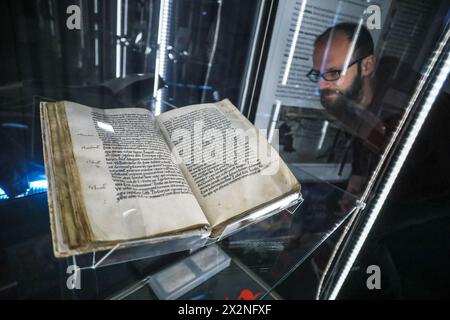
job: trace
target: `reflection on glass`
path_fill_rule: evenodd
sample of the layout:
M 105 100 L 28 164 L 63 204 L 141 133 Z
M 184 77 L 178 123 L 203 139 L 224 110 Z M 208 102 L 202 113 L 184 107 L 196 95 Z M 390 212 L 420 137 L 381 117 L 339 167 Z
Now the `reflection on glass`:
M 324 180 L 337 183 L 356 196 L 361 196 L 393 134 L 397 129 L 429 60 L 431 53 L 444 28 L 448 7 L 448 1 L 434 1 L 426 4 L 416 0 L 400 1 L 357 1 L 350 3 L 335 1 L 308 0 L 299 2 L 287 1 L 279 6 L 267 64 L 255 121 L 258 127 L 267 128 L 276 122 L 280 140 L 281 152 L 286 162 L 303 167 Z M 417 181 L 413 184 L 417 190 L 428 181 Z M 295 29 L 301 19 L 300 30 Z

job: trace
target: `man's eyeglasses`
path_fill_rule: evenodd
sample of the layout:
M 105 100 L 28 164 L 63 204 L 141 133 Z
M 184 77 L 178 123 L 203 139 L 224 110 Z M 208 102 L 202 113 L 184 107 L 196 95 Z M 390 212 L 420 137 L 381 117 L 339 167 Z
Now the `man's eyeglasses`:
M 332 70 L 325 72 L 321 73 L 317 70 L 311 69 L 306 76 L 307 76 L 310 81 L 314 82 L 318 82 L 320 78 L 322 78 L 327 81 L 334 81 L 338 80 L 341 76 L 343 69 L 339 70 Z M 364 56 L 355 60 L 348 65 L 347 68 L 348 69 L 355 64 L 358 63 L 367 57 L 368 56 Z

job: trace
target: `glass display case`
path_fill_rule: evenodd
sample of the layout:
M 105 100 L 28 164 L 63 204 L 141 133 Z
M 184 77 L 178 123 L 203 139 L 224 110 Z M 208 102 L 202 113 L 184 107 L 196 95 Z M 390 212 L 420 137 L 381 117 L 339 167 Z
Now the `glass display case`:
M 450 156 L 444 141 L 448 136 L 449 70 L 450 2 L 446 0 L 421 1 L 415 0 L 364 1 L 326 0 L 149 0 L 11 1 L 1 2 L 4 40 L 8 43 L 2 49 L 2 75 L 0 79 L 0 227 L 0 298 L 27 299 L 57 298 L 80 299 L 333 299 L 337 297 L 381 210 L 388 200 L 409 203 L 416 201 L 437 201 L 448 196 L 450 181 Z M 227 98 L 268 138 L 301 184 L 302 204 L 282 211 L 212 244 L 193 242 L 175 243 L 170 250 L 155 252 L 149 247 L 120 249 L 64 258 L 55 258 L 52 249 L 39 111 L 39 102 L 67 100 L 98 108 L 141 107 L 156 115 L 188 105 L 220 101 Z

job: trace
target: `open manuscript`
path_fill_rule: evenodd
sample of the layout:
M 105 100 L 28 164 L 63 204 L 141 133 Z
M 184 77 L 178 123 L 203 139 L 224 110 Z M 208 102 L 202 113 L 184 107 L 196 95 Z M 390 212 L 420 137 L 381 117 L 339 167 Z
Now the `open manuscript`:
M 194 105 L 172 110 L 155 117 L 149 110 L 140 108 L 104 109 L 92 108 L 66 101 L 52 103 L 42 102 L 40 108 L 46 172 L 49 184 L 48 191 L 49 208 L 54 252 L 56 256 L 67 256 L 108 249 L 119 243 L 141 239 L 164 239 L 171 236 L 197 234 L 215 239 L 221 237 L 230 225 L 238 225 L 240 221 L 248 221 L 257 219 L 295 202 L 300 198 L 300 184 L 276 152 L 268 143 L 262 134 L 226 99 L 217 103 Z

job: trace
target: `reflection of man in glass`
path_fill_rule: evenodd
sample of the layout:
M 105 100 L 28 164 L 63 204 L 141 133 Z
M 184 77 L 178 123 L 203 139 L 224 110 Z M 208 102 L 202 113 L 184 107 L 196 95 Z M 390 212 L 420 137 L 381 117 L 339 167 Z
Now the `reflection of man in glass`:
M 328 29 L 318 36 L 314 44 L 313 67 L 308 74 L 309 79 L 318 84 L 321 103 L 329 115 L 335 118 L 337 124 L 353 136 L 353 150 L 352 173 L 347 189 L 356 195 L 360 194 L 399 120 L 417 83 L 417 75 L 407 63 L 391 57 L 382 57 L 378 59 L 374 56 L 373 42 L 369 32 L 362 26 L 349 23 L 343 23 Z M 366 277 L 366 266 L 374 263 L 382 265 L 381 270 L 398 270 L 383 245 L 394 239 L 403 239 L 403 235 L 413 239 L 419 235 L 419 230 L 434 230 L 429 223 L 433 218 L 448 219 L 450 200 L 450 150 L 448 142 L 450 138 L 450 96 L 441 90 L 414 145 L 399 174 L 377 229 L 370 231 L 376 235 L 365 241 L 366 256 L 359 263 L 363 278 L 351 278 L 357 281 Z M 273 272 L 281 275 L 291 269 L 305 253 L 297 251 L 304 247 L 313 248 L 314 240 L 308 245 L 308 238 L 321 231 L 331 230 L 330 226 L 339 219 L 325 213 L 332 212 L 328 207 L 323 210 L 325 214 L 317 215 L 316 206 L 329 204 L 321 199 L 303 204 L 302 209 L 311 216 L 312 220 L 305 219 L 305 214 L 299 215 L 291 228 L 291 241 L 281 255 Z M 298 294 L 298 284 L 309 280 L 313 281 L 317 270 L 323 271 L 335 244 L 332 239 L 330 248 L 323 246 L 313 256 L 315 260 L 310 268 L 302 267 L 278 288 L 284 286 Z M 397 282 L 390 284 L 390 279 L 398 279 L 398 275 L 389 273 L 386 277 L 387 288 L 396 288 Z M 344 213 L 348 213 L 349 205 L 340 203 Z M 318 216 L 329 218 L 316 222 Z M 363 282 L 361 292 L 368 292 Z M 320 195 L 324 193 L 313 189 L 314 194 Z M 402 229 L 411 229 L 404 233 L 400 233 Z M 417 229 L 421 223 L 425 228 Z M 392 237 L 392 230 L 397 237 Z M 309 204 L 314 206 L 305 208 Z
M 341 24 L 327 30 L 317 38 L 314 49 L 313 62 L 314 66 L 307 76 L 312 80 L 319 83 L 321 102 L 324 107 L 333 111 L 339 111 L 338 108 L 345 108 L 348 103 L 352 102 L 355 107 L 366 109 L 372 100 L 373 94 L 373 80 L 372 76 L 374 72 L 376 63 L 376 59 L 373 53 L 373 41 L 368 31 L 362 26 L 352 51 L 352 39 L 356 30 L 354 30 L 356 26 L 352 24 Z
M 374 45 L 370 33 L 364 26 L 351 23 L 341 23 L 324 31 L 315 41 L 313 56 L 313 67 L 307 75 L 310 80 L 318 83 L 321 103 L 328 113 L 337 120 L 344 130 L 351 134 L 354 138 L 353 160 L 352 164 L 353 170 L 348 186 L 348 190 L 356 195 L 360 193 L 385 145 L 402 109 L 388 108 L 388 112 L 382 110 L 380 101 L 376 98 L 380 90 L 384 90 L 379 86 L 383 81 L 381 75 L 375 72 L 378 61 L 374 54 Z

